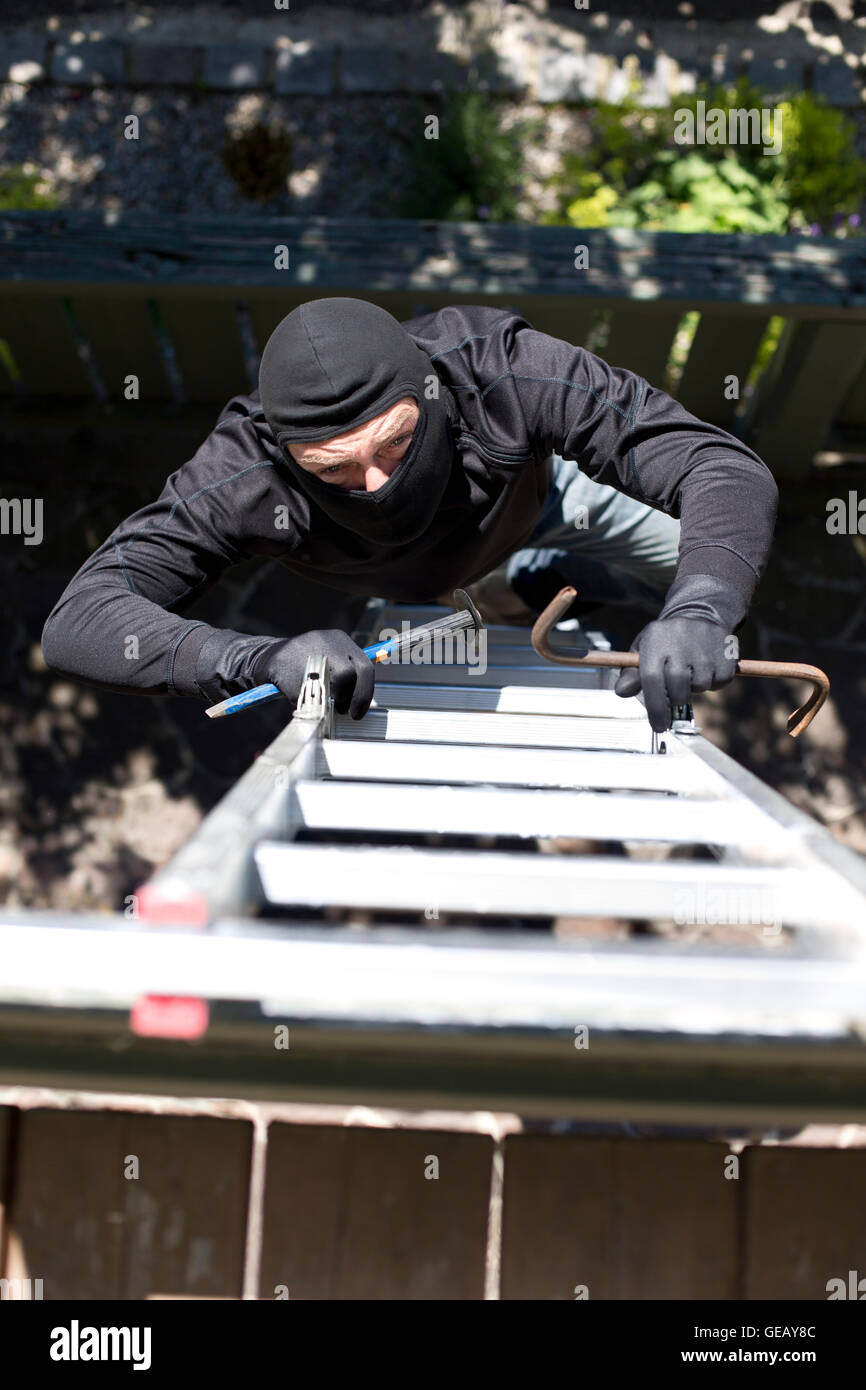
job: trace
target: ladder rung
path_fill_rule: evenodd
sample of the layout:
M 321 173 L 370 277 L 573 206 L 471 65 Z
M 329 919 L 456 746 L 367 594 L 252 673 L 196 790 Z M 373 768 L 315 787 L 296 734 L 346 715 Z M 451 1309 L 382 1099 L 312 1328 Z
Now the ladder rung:
M 315 776 L 391 781 L 430 782 L 447 784 L 476 783 L 545 787 L 658 791 L 706 797 L 731 796 L 730 784 L 696 757 L 651 756 L 647 753 L 593 750 L 471 747 L 465 745 L 379 742 L 341 738 L 324 740 L 316 746 Z
M 510 685 L 518 680 L 526 686 L 546 686 L 552 688 L 590 690 L 606 689 L 616 677 L 616 671 L 606 671 L 598 667 L 574 668 L 557 667 L 549 663 L 542 665 L 534 658 L 535 663 L 517 661 L 505 664 L 490 664 L 483 673 L 473 674 L 473 668 L 450 665 L 435 665 L 415 666 L 403 664 L 393 665 L 383 663 L 376 669 L 382 671 L 384 678 L 396 687 L 404 687 L 453 685 L 456 676 L 465 677 L 468 690 L 474 684 L 488 686 Z
M 294 786 L 304 827 L 316 829 L 533 837 L 588 837 L 596 839 L 732 846 L 743 842 L 762 847 L 764 859 L 791 838 L 763 812 L 743 801 L 684 801 L 650 795 L 477 788 L 335 781 L 321 782 L 302 780 Z
M 528 689 L 522 684 L 507 684 L 498 689 L 488 688 L 485 675 L 476 685 L 469 683 L 465 686 L 445 685 L 437 687 L 405 687 L 385 682 L 377 683 L 373 708 L 399 708 L 404 709 L 482 711 L 514 714 L 565 715 L 590 718 L 614 718 L 647 721 L 644 706 L 635 698 L 623 699 L 606 690 L 586 689 L 579 691 L 539 687 Z
M 537 716 L 431 710 L 371 709 L 360 722 L 341 715 L 335 721 L 335 731 L 339 737 L 360 740 L 396 739 L 401 741 L 440 742 L 532 747 L 593 748 L 616 748 L 650 753 L 651 730 L 641 706 L 641 718 L 585 718 L 577 716 Z M 673 739 L 669 741 L 669 756 L 676 745 Z
M 339 906 L 391 910 L 455 912 L 517 916 L 594 916 L 683 921 L 711 913 L 709 919 L 772 924 L 794 921 L 803 926 L 850 926 L 860 924 L 863 900 L 840 879 L 817 868 L 758 868 L 675 861 L 651 862 L 595 856 L 571 856 L 423 850 L 407 848 L 339 848 L 262 841 L 254 854 L 267 900 L 281 906 Z

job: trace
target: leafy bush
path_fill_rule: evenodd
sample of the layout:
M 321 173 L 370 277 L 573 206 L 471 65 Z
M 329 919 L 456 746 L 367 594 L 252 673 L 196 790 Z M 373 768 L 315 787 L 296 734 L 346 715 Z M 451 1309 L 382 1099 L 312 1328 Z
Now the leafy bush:
M 743 78 L 731 88 L 704 84 L 666 109 L 651 112 L 637 104 L 634 92 L 621 104 L 600 103 L 587 109 L 591 147 L 583 154 L 568 153 L 552 185 L 558 205 L 545 221 L 580 226 L 624 226 L 687 232 L 785 233 L 808 230 L 848 235 L 859 226 L 858 209 L 866 196 L 866 163 L 855 154 L 855 127 L 841 114 L 807 92 L 794 95 L 777 107 L 783 136 L 778 156 L 766 155 L 762 144 L 684 146 L 673 143 L 674 113 L 689 109 L 696 117 L 698 101 L 704 100 L 707 109 L 763 109 L 768 105 L 760 90 Z
M 684 154 L 664 150 L 658 157 L 652 175 L 624 198 L 624 225 L 684 232 L 783 233 L 787 227 L 788 209 L 778 185 L 763 182 L 733 155 L 714 162 L 701 154 Z
M 780 159 L 782 175 L 788 190 L 795 226 L 812 224 L 829 231 L 833 222 L 856 213 L 866 194 L 866 163 L 855 154 L 853 145 L 854 127 L 839 111 L 827 107 L 807 92 L 782 105 L 784 135 Z

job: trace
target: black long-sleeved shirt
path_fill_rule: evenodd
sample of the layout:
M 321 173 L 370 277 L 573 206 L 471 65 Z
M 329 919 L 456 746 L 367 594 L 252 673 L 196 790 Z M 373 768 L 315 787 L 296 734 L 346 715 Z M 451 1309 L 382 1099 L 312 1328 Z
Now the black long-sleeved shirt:
M 74 576 L 47 619 L 42 638 L 45 659 L 52 669 L 109 689 L 152 694 L 203 695 L 194 677 L 202 646 L 219 651 L 219 629 L 183 618 L 184 610 L 229 566 L 255 555 L 272 557 L 292 571 L 353 594 L 422 601 L 482 577 L 527 540 L 550 486 L 552 452 L 574 459 L 587 475 L 681 519 L 678 576 L 697 573 L 721 577 L 735 594 L 732 625 L 744 617 L 769 552 L 777 504 L 777 486 L 761 459 L 733 435 L 690 414 L 679 403 L 632 371 L 611 365 L 587 350 L 534 330 L 519 315 L 483 306 L 451 306 L 402 325 L 429 357 L 459 411 L 458 454 L 443 501 L 423 535 L 409 546 L 378 548 L 337 526 L 299 490 L 268 427 L 257 392 L 234 395 L 193 457 L 169 477 L 159 498 L 122 522 Z M 228 677 L 220 688 L 225 696 L 240 688 Z

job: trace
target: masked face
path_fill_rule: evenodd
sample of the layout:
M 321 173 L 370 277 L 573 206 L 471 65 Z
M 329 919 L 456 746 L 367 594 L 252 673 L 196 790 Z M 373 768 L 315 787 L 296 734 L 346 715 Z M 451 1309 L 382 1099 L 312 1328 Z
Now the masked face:
M 262 357 L 259 380 L 262 408 L 271 430 L 299 487 L 332 521 L 378 546 L 398 546 L 417 540 L 430 525 L 447 487 L 455 454 L 448 393 L 440 385 L 432 363 L 389 313 L 364 301 L 334 297 L 302 305 L 283 319 L 268 341 Z M 340 436 L 356 434 L 360 427 L 385 415 L 400 402 L 410 402 L 417 413 L 410 442 L 385 480 L 372 491 L 363 486 L 340 486 L 302 465 L 287 448 L 326 441 L 329 449 L 340 445 Z M 428 400 L 431 383 L 437 394 Z M 349 481 L 362 483 L 356 472 Z
M 285 449 L 300 466 L 315 477 L 339 487 L 359 491 L 376 491 L 387 482 L 409 449 L 419 414 L 418 407 L 413 398 L 407 397 L 388 410 L 351 432 L 320 444 L 300 442 L 285 444 Z

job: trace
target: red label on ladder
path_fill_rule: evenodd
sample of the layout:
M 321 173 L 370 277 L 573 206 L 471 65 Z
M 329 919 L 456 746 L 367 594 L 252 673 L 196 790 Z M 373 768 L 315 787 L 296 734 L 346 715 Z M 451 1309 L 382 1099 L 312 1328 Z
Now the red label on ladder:
M 133 1005 L 130 1015 L 130 1029 L 134 1034 L 144 1037 L 159 1037 L 186 1040 L 198 1039 L 206 1033 L 209 1021 L 209 1007 L 207 1002 L 199 998 L 149 995 L 141 998 Z
M 203 929 L 208 925 L 209 913 L 207 899 L 201 893 L 173 894 L 154 885 L 144 884 L 133 896 L 136 907 L 135 917 L 146 926 L 186 926 Z
M 138 1036 L 194 1040 L 206 1034 L 209 1022 L 209 1006 L 205 1000 L 195 997 L 160 995 L 146 995 L 137 1000 L 130 1013 L 130 1030 Z M 203 895 L 195 893 L 173 895 L 155 885 L 144 884 L 135 895 L 138 919 L 146 927 L 189 927 L 203 930 L 207 925 L 209 917 L 207 900 Z

